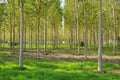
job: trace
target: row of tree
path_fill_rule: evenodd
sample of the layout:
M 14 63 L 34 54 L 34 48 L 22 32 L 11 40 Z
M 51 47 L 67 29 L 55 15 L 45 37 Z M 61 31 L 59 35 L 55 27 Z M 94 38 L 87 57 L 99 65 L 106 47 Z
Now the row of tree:
M 13 51 L 12 53 L 14 53 L 15 49 L 15 45 L 16 43 L 20 43 L 20 53 L 19 64 L 20 68 L 23 68 L 23 45 L 25 49 L 27 43 L 30 43 L 32 48 L 32 44 L 35 43 L 37 47 L 37 58 L 39 58 L 40 49 L 40 45 L 38 44 L 43 43 L 44 45 L 44 51 L 46 54 L 47 44 L 48 40 L 53 42 L 53 45 L 57 40 L 57 43 L 60 36 L 60 34 L 59 36 L 61 30 L 62 16 L 62 10 L 60 6 L 60 1 L 58 0 L 37 0 L 33 1 L 27 0 L 10 0 L 6 6 L 3 2 L 3 4 L 0 4 L 0 9 L 1 11 L 0 16 L 1 14 L 0 21 L 0 32 L 1 30 L 0 39 L 1 43 L 9 43 L 11 44 L 10 47 Z M 2 48 L 2 44 L 0 44 L 1 46 Z M 60 30 L 60 31 L 56 31 L 59 30 Z M 54 48 L 54 45 L 53 46 Z
M 89 45 L 93 45 L 95 47 L 99 46 L 98 47 L 98 71 L 101 71 L 102 69 L 102 45 L 107 45 L 105 46 L 109 47 L 113 46 L 113 54 L 117 53 L 116 52 L 116 48 L 118 44 L 119 47 L 119 16 L 120 18 L 119 11 L 120 11 L 119 7 L 120 1 L 118 0 L 103 0 L 105 1 L 99 0 L 65 0 L 66 1 L 65 10 L 64 8 L 65 24 L 65 31 L 67 32 L 67 36 L 69 37 L 65 37 L 68 39 L 70 48 L 71 48 L 76 44 L 78 44 L 78 53 L 80 53 L 80 42 L 83 41 L 84 41 L 85 46 L 84 47 L 84 55 L 86 60 L 87 58 L 87 49 Z
M 92 46 L 97 47 L 99 47 L 98 51 L 99 57 L 99 71 L 101 71 L 101 67 L 102 57 L 101 52 L 102 54 L 102 44 L 109 46 L 107 47 L 113 46 L 113 52 L 115 55 L 116 49 L 117 39 L 119 36 L 119 22 L 120 18 L 119 11 L 120 11 L 119 6 L 120 3 L 119 0 L 104 0 L 102 3 L 102 0 L 65 0 L 65 6 L 62 10 L 61 6 L 61 1 L 59 0 L 31 0 L 33 1 L 27 0 L 10 0 L 7 5 L 1 4 L 0 5 L 0 16 L 1 14 L 0 21 L 0 40 L 2 44 L 2 42 L 6 41 L 12 44 L 13 43 L 20 42 L 20 67 L 22 67 L 22 63 L 23 45 L 25 49 L 26 48 L 26 44 L 29 44 L 32 49 L 32 44 L 36 44 L 37 52 L 37 58 L 41 57 L 40 56 L 40 45 L 44 44 L 44 52 L 46 53 L 47 48 L 47 44 L 51 42 L 53 49 L 57 47 L 58 44 L 63 42 L 67 44 L 70 49 L 76 49 L 78 54 L 81 54 L 80 45 L 81 42 L 85 43 L 84 44 L 84 51 L 85 59 L 87 59 L 87 52 L 88 46 L 94 45 Z M 14 45 L 10 45 L 10 47 L 14 52 Z M 65 21 L 63 27 L 62 25 L 63 17 Z M 0 44 L 1 48 L 3 46 Z
M 66 34 L 70 35 L 66 37 L 68 39 L 69 43 L 77 43 L 81 41 L 84 41 L 88 46 L 90 45 L 94 45 L 92 46 L 97 47 L 98 43 L 98 17 L 99 19 L 98 12 L 99 8 L 98 7 L 98 1 L 100 0 L 74 0 L 68 1 L 70 0 L 65 0 L 66 2 L 64 13 L 65 17 L 65 32 L 67 32 Z M 119 16 L 120 18 L 119 11 L 120 11 L 119 6 L 120 2 L 117 0 L 105 0 L 101 3 L 103 4 L 102 7 L 103 7 L 102 12 L 103 10 L 102 17 L 103 27 L 102 31 L 103 35 L 103 44 L 104 44 L 109 47 L 111 46 L 115 46 L 113 47 L 116 48 L 116 44 L 119 37 Z M 78 39 L 80 36 L 80 41 L 77 42 Z M 77 29 L 77 25 L 79 25 L 79 29 Z M 74 44 L 70 44 L 70 46 L 71 48 L 71 45 L 75 45 Z M 77 37 L 78 35 L 79 37 Z M 80 31 L 77 31 L 78 30 Z

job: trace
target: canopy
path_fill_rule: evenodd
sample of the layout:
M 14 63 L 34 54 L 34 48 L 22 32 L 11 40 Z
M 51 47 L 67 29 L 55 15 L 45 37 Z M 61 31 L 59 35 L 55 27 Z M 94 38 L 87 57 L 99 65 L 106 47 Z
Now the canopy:
M 6 0 L 0 0 L 0 3 L 5 3 L 5 4 L 9 2 Z

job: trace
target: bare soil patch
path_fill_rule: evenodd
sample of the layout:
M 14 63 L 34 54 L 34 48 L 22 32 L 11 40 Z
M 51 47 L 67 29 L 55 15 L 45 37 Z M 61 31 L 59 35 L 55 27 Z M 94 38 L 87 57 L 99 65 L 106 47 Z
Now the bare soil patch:
M 117 69 L 113 72 L 119 74 L 120 74 L 120 69 Z
M 77 54 L 65 53 L 47 53 L 49 54 L 40 53 L 40 59 L 56 60 L 73 61 L 85 61 L 84 56 L 84 55 Z M 120 63 L 120 55 L 110 56 L 106 55 L 102 55 L 103 59 L 103 61 L 108 62 Z M 24 58 L 35 59 L 37 58 L 37 52 L 35 51 L 27 51 L 23 53 L 24 57 Z M 12 60 L 14 60 L 19 58 L 19 52 L 15 52 L 17 53 L 13 54 L 13 57 L 8 58 L 8 57 L 4 59 L 2 58 L 4 60 L 9 60 L 7 61 Z M 96 54 L 97 55 L 93 54 L 89 54 L 91 55 L 88 55 L 88 59 L 86 60 L 93 60 L 97 61 L 98 55 Z
M 84 55 L 73 54 L 65 53 L 50 53 L 48 54 L 40 54 L 40 59 L 46 59 L 55 60 L 59 60 L 72 61 L 84 61 L 85 59 L 84 60 Z M 120 63 L 120 56 L 113 56 L 103 55 L 102 58 L 103 56 L 103 61 L 110 62 Z M 36 56 L 37 53 L 33 53 L 25 52 L 24 55 L 29 58 L 36 58 L 37 54 Z M 97 60 L 98 56 L 96 55 L 88 55 L 88 60 Z

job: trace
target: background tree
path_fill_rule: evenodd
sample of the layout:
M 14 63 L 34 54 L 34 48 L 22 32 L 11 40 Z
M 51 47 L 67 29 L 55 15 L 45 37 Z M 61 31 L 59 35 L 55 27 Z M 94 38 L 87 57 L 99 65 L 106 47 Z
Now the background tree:
M 113 10 L 113 18 L 114 30 L 114 37 L 113 50 L 113 54 L 117 53 L 116 52 L 116 44 L 117 40 L 116 42 L 117 38 L 117 31 L 116 20 L 116 16 L 115 11 L 116 13 L 115 9 L 116 5 L 116 0 L 113 0 L 113 8 L 112 6 Z
M 86 60 L 87 58 L 87 19 L 86 6 L 86 0 L 84 0 L 84 44 L 85 42 L 84 49 L 84 54 Z

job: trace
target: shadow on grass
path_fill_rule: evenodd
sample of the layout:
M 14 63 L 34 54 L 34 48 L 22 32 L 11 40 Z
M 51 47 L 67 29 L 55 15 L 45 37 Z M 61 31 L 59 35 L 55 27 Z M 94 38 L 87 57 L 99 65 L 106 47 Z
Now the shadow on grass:
M 20 71 L 28 70 L 28 68 L 26 67 L 21 67 L 23 68 L 17 67 L 13 67 L 14 70 L 22 70 Z
M 0 60 L 0 65 L 4 65 L 4 61 Z
M 80 72 L 74 71 L 70 71 L 54 70 L 44 70 L 40 69 L 36 70 L 37 69 L 27 70 L 23 70 L 25 71 L 18 70 L 15 68 L 11 69 L 1 69 L 2 74 L 1 72 L 0 75 L 0 80 L 112 80 L 108 77 L 109 78 L 106 78 L 103 76 L 100 75 L 102 74 L 96 73 L 95 74 L 87 71 L 78 71 Z
M 111 73 L 103 72 L 104 73 L 99 73 L 95 71 L 91 71 L 90 69 L 95 70 L 97 65 L 97 63 L 89 61 L 87 62 L 70 62 L 54 61 L 36 61 L 26 60 L 24 64 L 25 68 L 22 70 L 21 70 L 17 67 L 16 67 L 16 63 L 13 62 L 9 64 L 5 64 L 5 66 L 11 65 L 9 66 L 11 67 L 3 68 L 5 67 L 1 68 L 0 69 L 0 80 L 120 80 L 120 75 Z M 14 64 L 15 66 L 13 66 Z

